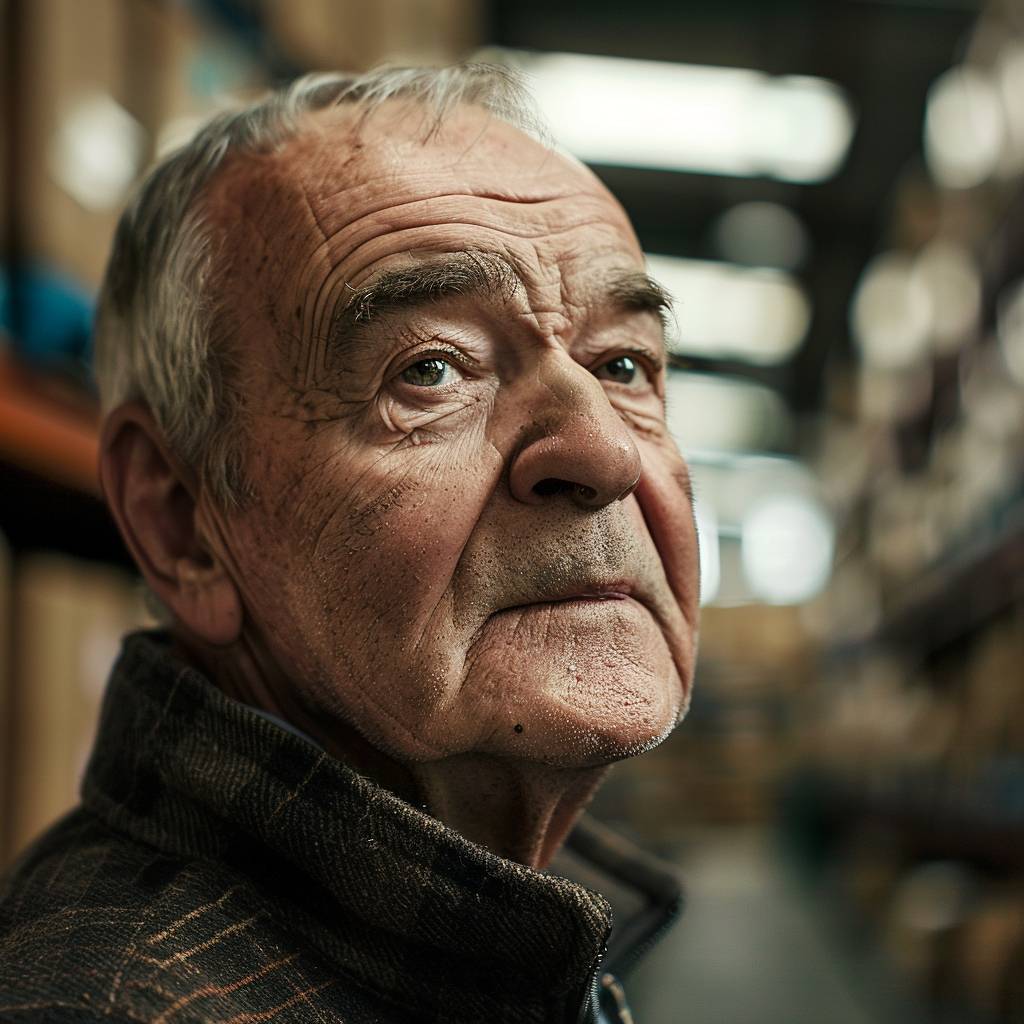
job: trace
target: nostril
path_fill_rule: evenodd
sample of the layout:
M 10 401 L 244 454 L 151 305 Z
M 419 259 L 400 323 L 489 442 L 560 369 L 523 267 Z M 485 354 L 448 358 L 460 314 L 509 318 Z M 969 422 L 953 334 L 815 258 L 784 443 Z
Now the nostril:
M 532 489 L 535 494 L 542 497 L 558 494 L 571 489 L 573 485 L 566 481 L 556 478 L 546 478 L 537 482 Z
M 597 490 L 592 487 L 557 478 L 545 478 L 533 486 L 532 490 L 538 497 L 545 497 L 560 494 L 567 494 L 585 503 L 592 503 L 597 497 Z

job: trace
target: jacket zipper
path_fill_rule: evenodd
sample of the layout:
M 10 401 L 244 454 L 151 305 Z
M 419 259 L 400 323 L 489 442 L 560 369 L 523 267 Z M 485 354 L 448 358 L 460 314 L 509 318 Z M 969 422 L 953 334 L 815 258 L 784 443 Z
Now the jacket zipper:
M 601 967 L 608 948 L 608 940 L 611 933 L 611 927 L 610 922 L 605 930 L 600 949 L 592 968 L 588 986 L 583 990 L 583 998 L 575 1015 L 571 1020 L 571 1024 L 599 1024 L 600 987 Z
M 586 991 L 574 1024 L 599 1024 L 600 987 L 601 965 L 599 961 L 591 977 L 589 987 Z

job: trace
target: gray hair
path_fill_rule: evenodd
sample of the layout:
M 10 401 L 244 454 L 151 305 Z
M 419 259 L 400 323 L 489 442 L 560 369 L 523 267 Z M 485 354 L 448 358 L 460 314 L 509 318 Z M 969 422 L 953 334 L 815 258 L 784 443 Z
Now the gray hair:
M 95 369 L 104 413 L 131 399 L 147 404 L 172 451 L 197 474 L 201 484 L 223 505 L 239 504 L 246 494 L 239 426 L 243 405 L 232 360 L 238 356 L 215 332 L 217 310 L 215 244 L 201 202 L 204 190 L 229 154 L 271 152 L 301 131 L 305 115 L 343 104 L 355 106 L 363 120 L 390 99 L 414 99 L 427 111 L 424 142 L 438 131 L 449 111 L 461 103 L 481 107 L 536 138 L 547 138 L 519 76 L 505 68 L 478 63 L 442 68 L 382 68 L 360 75 L 337 73 L 307 75 L 247 107 L 214 116 L 188 143 L 157 164 L 144 180 L 120 220 L 98 303 Z

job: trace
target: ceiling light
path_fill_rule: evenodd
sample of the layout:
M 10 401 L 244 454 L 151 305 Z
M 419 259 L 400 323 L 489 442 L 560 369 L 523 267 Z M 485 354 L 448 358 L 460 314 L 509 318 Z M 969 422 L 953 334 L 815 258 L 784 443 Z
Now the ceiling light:
M 675 351 L 689 355 L 736 359 L 760 365 L 776 364 L 792 356 L 803 341 L 810 323 L 811 307 L 804 290 L 796 279 L 782 271 L 648 254 L 646 258 L 649 272 L 673 295 L 676 323 L 670 327 L 669 345 Z
M 822 181 L 834 175 L 842 164 L 852 137 L 855 117 L 843 91 L 827 80 L 803 76 L 772 76 L 754 70 L 558 53 L 529 53 L 518 51 L 488 51 L 485 57 L 519 67 L 528 74 L 533 95 L 559 143 L 585 161 L 622 166 L 654 167 L 735 176 L 761 176 L 802 183 Z
M 85 208 L 98 210 L 110 208 L 119 204 L 138 173 L 144 156 L 145 136 L 141 125 L 109 95 L 101 93 L 79 100 L 65 115 L 51 144 L 49 155 L 50 170 L 57 183 Z
M 891 370 L 909 367 L 927 352 L 932 312 L 930 295 L 922 279 L 913 273 L 913 261 L 907 254 L 896 252 L 885 252 L 875 257 L 863 271 L 851 306 L 851 329 L 865 361 L 876 368 Z
M 997 89 L 987 74 L 973 67 L 962 66 L 952 68 L 937 79 L 927 95 L 924 137 L 925 158 L 932 175 L 939 184 L 952 188 L 969 188 L 980 184 L 994 173 L 1002 156 L 1006 132 L 1002 103 Z
M 751 382 L 715 375 L 671 371 L 666 386 L 667 421 L 670 433 L 685 453 L 729 452 L 771 449 L 785 445 L 792 432 L 791 416 L 780 396 L 768 388 Z
M 800 493 L 778 493 L 764 498 L 750 509 L 741 526 L 741 549 L 744 571 L 751 591 L 768 604 L 797 604 L 809 600 L 823 589 L 831 574 L 834 543 L 834 529 L 830 518 L 820 503 Z
M 931 242 L 923 248 L 914 261 L 913 277 L 928 292 L 930 316 L 930 345 L 938 354 L 949 354 L 956 351 L 973 333 L 977 325 L 981 307 L 981 283 L 980 274 L 972 254 L 963 245 L 942 239 Z

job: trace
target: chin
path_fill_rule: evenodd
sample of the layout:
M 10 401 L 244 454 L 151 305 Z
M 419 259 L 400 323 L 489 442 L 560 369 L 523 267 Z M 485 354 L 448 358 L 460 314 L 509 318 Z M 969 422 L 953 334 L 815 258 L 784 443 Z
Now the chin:
M 681 689 L 673 679 L 639 694 L 635 688 L 619 690 L 615 698 L 596 705 L 592 698 L 582 704 L 536 701 L 528 714 L 520 715 L 511 735 L 505 730 L 500 751 L 501 755 L 567 769 L 605 766 L 646 752 L 664 741 L 683 717 L 685 710 Z
M 484 729 L 477 736 L 490 754 L 569 768 L 608 764 L 649 750 L 666 738 L 685 713 L 690 679 L 681 675 L 667 640 L 651 614 L 636 601 L 621 601 L 531 608 L 492 619 L 473 657 L 474 677 L 466 682 L 461 695 L 473 699 Z

